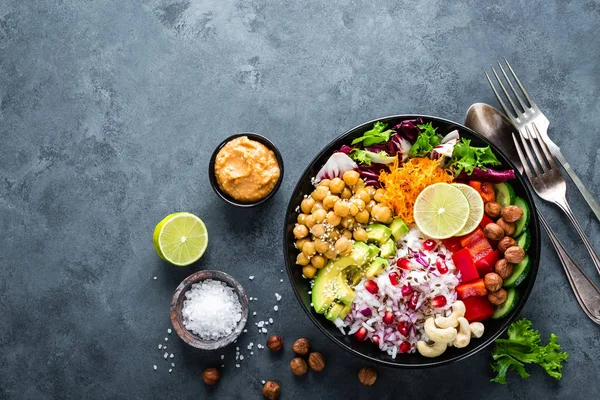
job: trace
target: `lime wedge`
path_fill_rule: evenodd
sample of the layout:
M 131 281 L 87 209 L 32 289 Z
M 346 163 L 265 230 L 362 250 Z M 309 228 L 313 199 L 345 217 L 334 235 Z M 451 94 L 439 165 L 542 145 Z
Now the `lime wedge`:
M 195 215 L 185 212 L 179 212 L 168 215 L 156 225 L 153 235 L 153 241 L 154 247 L 158 255 L 164 260 L 178 266 L 186 266 L 193 263 L 202 257 L 208 245 L 208 234 L 207 229 L 203 221 Z
M 452 185 L 458 188 L 464 194 L 468 201 L 470 210 L 468 220 L 464 227 L 455 236 L 461 236 L 470 233 L 478 227 L 484 215 L 484 204 L 481 195 L 475 189 L 468 185 L 457 183 Z
M 437 183 L 427 187 L 420 193 L 415 202 L 414 207 L 414 219 L 419 229 L 426 235 L 435 239 L 443 239 L 456 235 L 466 224 L 469 218 L 469 204 L 467 199 L 460 190 L 451 184 L 443 183 Z

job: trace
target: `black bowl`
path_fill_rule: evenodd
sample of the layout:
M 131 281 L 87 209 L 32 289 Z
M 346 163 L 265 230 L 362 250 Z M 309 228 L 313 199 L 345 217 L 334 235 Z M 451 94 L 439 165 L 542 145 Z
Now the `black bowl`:
M 228 137 L 217 146 L 213 153 L 209 162 L 209 178 L 212 188 L 219 197 L 230 204 L 241 207 L 253 207 L 264 203 L 270 199 L 278 190 L 282 182 L 284 174 L 284 166 L 281 154 L 278 148 L 270 141 L 265 137 L 261 135 L 253 133 L 239 133 Z M 214 171 L 214 166 L 217 154 L 225 144 L 234 139 L 241 136 L 245 136 L 262 144 L 274 152 L 280 171 L 280 175 L 276 184 L 270 193 L 265 197 L 255 202 L 242 202 L 233 198 L 226 193 L 219 187 Z
M 504 153 L 478 133 L 458 123 L 435 117 L 415 115 L 395 115 L 367 122 L 349 130 L 327 145 L 310 163 L 296 185 L 287 208 L 284 230 L 284 252 L 288 275 L 295 293 L 303 308 L 313 323 L 329 338 L 346 351 L 372 362 L 386 366 L 404 368 L 421 368 L 439 366 L 460 360 L 476 353 L 489 345 L 502 334 L 521 311 L 530 294 L 536 278 L 540 256 L 540 236 L 539 221 L 536 213 L 532 211 L 529 227 L 532 238 L 532 242 L 528 252 L 532 261 L 531 269 L 526 279 L 518 287 L 519 301 L 516 307 L 503 319 L 485 321 L 485 333 L 481 338 L 472 340 L 468 347 L 461 349 L 451 347 L 440 356 L 434 359 L 429 359 L 417 354 L 400 354 L 394 359 L 370 342 L 358 342 L 351 336 L 343 335 L 335 326 L 322 315 L 316 313 L 311 307 L 310 288 L 309 280 L 302 278 L 301 268 L 295 264 L 297 250 L 294 246 L 293 228 L 298 214 L 295 210 L 299 206 L 304 194 L 310 193 L 313 189 L 310 180 L 318 171 L 332 153 L 344 144 L 349 144 L 352 140 L 371 128 L 374 122 L 381 121 L 393 126 L 404 120 L 421 117 L 425 122 L 432 122 L 440 134 L 444 135 L 457 128 L 462 137 L 469 138 L 473 146 L 483 146 L 490 145 L 502 164 L 501 168 L 516 170 L 516 179 L 510 182 L 517 195 L 525 199 L 533 210 L 535 206 L 530 192 L 523 178 Z

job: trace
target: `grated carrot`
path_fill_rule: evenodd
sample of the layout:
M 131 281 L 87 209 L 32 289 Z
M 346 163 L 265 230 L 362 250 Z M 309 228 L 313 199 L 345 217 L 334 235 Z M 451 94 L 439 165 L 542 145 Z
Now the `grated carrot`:
M 454 175 L 451 171 L 444 169 L 439 166 L 441 160 L 432 160 L 428 158 L 412 158 L 400 166 L 398 164 L 398 158 L 396 158 L 389 172 L 381 171 L 379 179 L 386 191 L 385 196 L 385 200 L 391 208 L 395 216 L 402 218 L 406 224 L 410 224 L 414 222 L 414 218 L 413 213 L 415 200 L 424 188 L 432 184 L 440 182 L 450 183 L 454 180 Z

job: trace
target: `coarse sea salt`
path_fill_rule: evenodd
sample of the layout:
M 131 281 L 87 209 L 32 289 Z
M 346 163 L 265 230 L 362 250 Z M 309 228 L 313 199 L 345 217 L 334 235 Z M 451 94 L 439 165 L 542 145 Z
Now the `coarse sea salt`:
M 231 287 L 224 283 L 216 280 L 207 279 L 201 282 L 193 284 L 191 288 L 186 292 L 182 310 L 183 323 L 186 328 L 204 340 L 215 340 L 231 334 L 241 319 L 242 308 L 238 296 Z

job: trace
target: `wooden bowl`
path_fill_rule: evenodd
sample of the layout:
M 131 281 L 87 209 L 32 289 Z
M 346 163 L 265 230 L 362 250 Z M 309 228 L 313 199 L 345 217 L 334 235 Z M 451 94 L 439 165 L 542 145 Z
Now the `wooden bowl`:
M 183 341 L 192 346 L 204 350 L 214 350 L 222 348 L 230 344 L 237 339 L 243 330 L 247 322 L 248 312 L 248 299 L 244 290 L 239 282 L 229 275 L 221 271 L 209 270 L 199 271 L 189 276 L 178 286 L 173 295 L 170 307 L 170 315 L 173 327 L 178 335 Z M 185 293 L 190 289 L 192 285 L 207 279 L 222 281 L 232 288 L 238 296 L 242 309 L 242 316 L 236 328 L 229 335 L 216 340 L 207 340 L 203 339 L 186 329 L 183 323 L 182 313 L 183 303 L 185 299 Z

